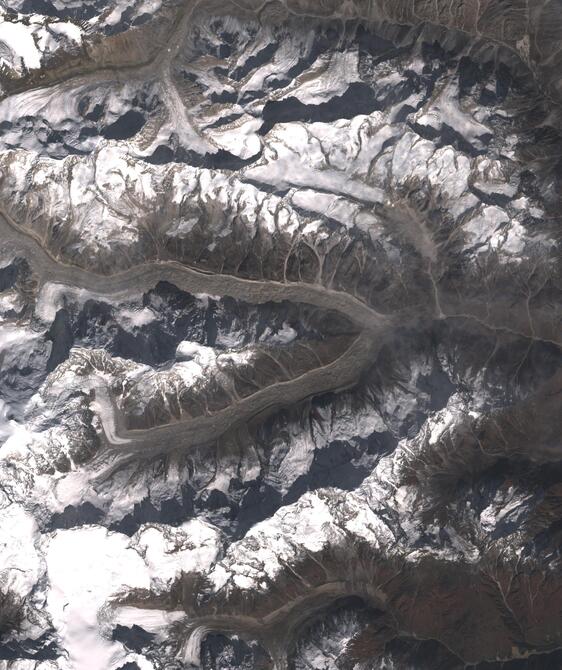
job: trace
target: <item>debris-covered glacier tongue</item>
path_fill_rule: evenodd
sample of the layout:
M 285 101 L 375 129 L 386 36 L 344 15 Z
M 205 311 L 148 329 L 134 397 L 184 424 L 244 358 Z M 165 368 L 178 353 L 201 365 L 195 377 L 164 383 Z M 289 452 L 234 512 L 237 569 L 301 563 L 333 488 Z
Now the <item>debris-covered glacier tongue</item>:
M 562 665 L 562 301 L 560 213 L 562 192 L 562 4 L 557 1 L 327 0 L 0 0 L 0 670 L 464 670 L 558 670 Z

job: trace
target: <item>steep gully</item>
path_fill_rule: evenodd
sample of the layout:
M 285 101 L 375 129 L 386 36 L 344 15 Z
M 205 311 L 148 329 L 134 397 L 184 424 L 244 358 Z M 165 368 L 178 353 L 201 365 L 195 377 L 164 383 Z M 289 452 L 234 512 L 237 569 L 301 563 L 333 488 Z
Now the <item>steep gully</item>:
M 47 285 L 77 286 L 94 294 L 115 297 L 130 294 L 132 286 L 136 292 L 148 290 L 160 281 L 166 281 L 187 292 L 226 296 L 256 304 L 286 301 L 309 304 L 344 314 L 361 332 L 346 352 L 330 364 L 319 367 L 292 380 L 269 386 L 214 414 L 142 430 L 127 430 L 109 390 L 99 377 L 87 381 L 95 396 L 95 404 L 103 425 L 105 444 L 121 451 L 147 454 L 214 442 L 233 426 L 273 409 L 298 403 L 312 396 L 353 386 L 366 366 L 373 362 L 380 347 L 395 323 L 395 318 L 378 313 L 350 295 L 319 286 L 300 283 L 285 284 L 273 281 L 246 280 L 232 276 L 206 273 L 172 261 L 154 262 L 109 276 L 102 276 L 74 266 L 64 264 L 49 254 L 34 237 L 24 232 L 4 213 L 0 218 L 0 228 L 6 253 L 25 255 L 37 278 L 39 292 Z
M 560 103 L 541 82 L 540 67 L 525 49 L 525 29 L 531 31 L 532 19 L 538 23 L 540 18 L 529 12 L 514 11 L 509 17 L 511 30 L 500 34 L 495 24 L 486 19 L 487 12 L 493 15 L 495 6 L 500 4 L 499 0 L 488 3 L 467 3 L 466 12 L 441 12 L 437 2 L 409 3 L 396 2 L 388 3 L 383 0 L 371 0 L 367 3 L 346 3 L 345 9 L 333 2 L 333 11 L 316 12 L 314 3 L 283 1 L 288 15 L 323 21 L 329 19 L 362 22 L 366 24 L 386 21 L 403 26 L 414 26 L 425 22 L 439 28 L 455 31 L 505 49 L 527 67 L 545 95 L 557 107 Z M 23 91 L 30 91 L 58 84 L 76 86 L 95 83 L 159 80 L 162 99 L 172 118 L 177 114 L 182 121 L 180 135 L 185 136 L 196 149 L 195 153 L 200 160 L 207 160 L 219 151 L 212 141 L 201 137 L 192 125 L 184 110 L 172 73 L 174 60 L 179 53 L 193 17 L 203 4 L 202 0 L 187 0 L 178 7 L 168 40 L 155 40 L 142 61 L 121 65 L 97 62 L 94 55 L 90 62 L 61 70 L 50 77 L 45 70 L 31 71 L 30 76 L 8 82 L 7 95 Z M 232 7 L 258 16 L 270 6 L 276 4 L 271 0 L 248 0 L 241 2 L 230 0 Z M 538 40 L 538 26 L 534 26 L 535 32 Z
M 496 24 L 486 20 L 486 13 L 494 15 L 494 9 L 502 5 L 501 0 L 484 3 L 477 2 L 467 3 L 466 12 L 440 11 L 439 2 L 426 2 L 414 3 L 402 1 L 368 0 L 368 2 L 346 3 L 330 2 L 320 12 L 315 2 L 283 0 L 282 4 L 288 15 L 315 20 L 356 21 L 365 23 L 386 21 L 404 26 L 412 26 L 427 22 L 436 27 L 458 31 L 474 38 L 483 40 L 506 49 L 528 64 L 529 55 L 526 51 L 523 38 L 524 30 L 538 29 L 531 22 L 538 22 L 539 16 L 513 9 L 509 16 L 511 31 L 499 31 Z M 192 18 L 200 7 L 204 6 L 203 0 L 186 0 L 178 6 L 167 40 L 153 41 L 150 48 L 146 50 L 146 58 L 140 62 L 122 65 L 96 62 L 95 55 L 90 62 L 62 70 L 53 77 L 47 77 L 45 71 L 29 72 L 30 76 L 10 81 L 8 95 L 24 90 L 29 91 L 49 85 L 72 82 L 77 85 L 92 82 L 98 83 L 113 80 L 145 79 L 157 75 L 168 85 L 173 60 L 178 53 L 189 29 Z M 244 14 L 251 13 L 258 17 L 270 6 L 274 7 L 277 3 L 273 0 L 229 0 L 228 5 Z M 87 51 L 96 52 L 91 47 Z
M 233 427 L 243 424 L 260 415 L 299 403 L 311 397 L 352 387 L 358 382 L 363 371 L 373 364 L 381 347 L 397 329 L 414 325 L 425 318 L 434 319 L 462 318 L 473 319 L 486 329 L 505 330 L 529 339 L 525 333 L 517 332 L 508 327 L 491 326 L 469 314 L 444 314 L 436 296 L 435 313 L 426 315 L 400 312 L 390 315 L 380 313 L 351 295 L 316 285 L 297 282 L 285 283 L 268 280 L 249 280 L 230 275 L 208 273 L 173 261 L 155 261 L 110 275 L 101 275 L 63 262 L 49 253 L 32 233 L 23 230 L 6 212 L 0 209 L 0 229 L 5 253 L 26 256 L 38 281 L 38 296 L 47 285 L 79 287 L 95 295 L 117 298 L 130 295 L 132 288 L 137 292 L 148 291 L 160 281 L 166 281 L 189 293 L 226 296 L 256 304 L 286 301 L 308 304 L 341 313 L 358 329 L 359 334 L 347 350 L 333 362 L 316 368 L 294 379 L 271 385 L 235 402 L 225 409 L 211 414 L 146 429 L 126 429 L 124 418 L 104 380 L 98 375 L 85 380 L 85 384 L 95 395 L 94 405 L 103 427 L 103 440 L 106 446 L 119 452 L 120 456 L 159 453 L 213 443 Z
M 311 396 L 345 389 L 357 383 L 362 371 L 375 361 L 377 352 L 388 337 L 399 327 L 412 326 L 424 319 L 453 319 L 470 320 L 489 330 L 508 333 L 534 341 L 541 341 L 560 346 L 559 340 L 537 336 L 530 321 L 521 328 L 519 319 L 508 318 L 509 323 L 489 323 L 459 304 L 445 312 L 441 306 L 438 288 L 430 265 L 429 274 L 434 290 L 435 313 L 382 315 L 352 296 L 317 285 L 241 279 L 233 276 L 207 273 L 172 261 L 154 262 L 109 276 L 103 276 L 62 262 L 48 253 L 39 241 L 23 230 L 4 212 L 0 211 L 0 230 L 4 232 L 5 248 L 24 255 L 30 260 L 41 285 L 49 283 L 83 288 L 95 294 L 116 296 L 129 294 L 132 286 L 137 290 L 152 288 L 158 281 L 167 281 L 188 292 L 229 296 L 256 304 L 286 300 L 305 303 L 340 312 L 359 328 L 360 334 L 348 350 L 332 363 L 315 369 L 295 379 L 267 387 L 215 414 L 143 430 L 128 430 L 110 392 L 100 378 L 88 381 L 95 394 L 95 402 L 104 430 L 104 442 L 122 455 L 153 454 L 156 448 L 159 452 L 213 442 L 236 424 L 242 424 L 262 413 L 301 402 Z M 86 74 L 72 73 L 63 79 L 67 81 L 104 77 L 119 78 L 120 72 L 142 78 L 157 73 L 164 79 L 170 98 L 164 97 L 175 112 L 179 102 L 171 77 L 172 63 L 179 50 L 193 13 L 201 3 L 197 1 L 183 5 L 168 45 L 151 62 L 124 68 L 102 68 Z M 191 143 L 201 144 L 202 140 L 187 122 L 185 128 Z M 203 154 L 209 149 L 205 146 L 199 146 Z

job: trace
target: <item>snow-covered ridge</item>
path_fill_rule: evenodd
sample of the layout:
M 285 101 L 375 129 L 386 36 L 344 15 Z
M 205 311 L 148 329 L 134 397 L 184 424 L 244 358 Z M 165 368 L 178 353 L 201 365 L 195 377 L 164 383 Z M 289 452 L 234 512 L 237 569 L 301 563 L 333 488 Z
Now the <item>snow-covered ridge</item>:
M 79 26 L 72 22 L 53 19 L 45 21 L 45 17 L 35 14 L 25 18 L 21 15 L 17 16 L 4 14 L 0 19 L 0 65 L 20 75 L 30 70 L 39 69 L 43 60 L 54 54 L 59 48 L 71 50 L 81 46 L 83 32 Z

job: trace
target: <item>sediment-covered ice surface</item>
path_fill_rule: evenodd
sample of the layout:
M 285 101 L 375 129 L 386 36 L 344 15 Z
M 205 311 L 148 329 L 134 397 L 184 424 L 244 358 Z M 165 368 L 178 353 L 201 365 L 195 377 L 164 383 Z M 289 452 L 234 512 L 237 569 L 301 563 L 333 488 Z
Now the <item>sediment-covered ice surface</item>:
M 562 6 L 560 2 L 324 0 L 134 0 L 0 0 L 0 670 L 461 670 L 555 670 L 562 666 L 562 509 L 561 204 Z

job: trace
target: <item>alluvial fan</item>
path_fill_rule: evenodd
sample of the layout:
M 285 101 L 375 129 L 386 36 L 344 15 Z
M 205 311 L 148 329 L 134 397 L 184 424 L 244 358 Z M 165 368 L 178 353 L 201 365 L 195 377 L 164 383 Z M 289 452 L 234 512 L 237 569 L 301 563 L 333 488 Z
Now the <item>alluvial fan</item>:
M 0 670 L 515 670 L 559 670 L 562 666 L 562 243 L 562 0 L 0 0 Z

